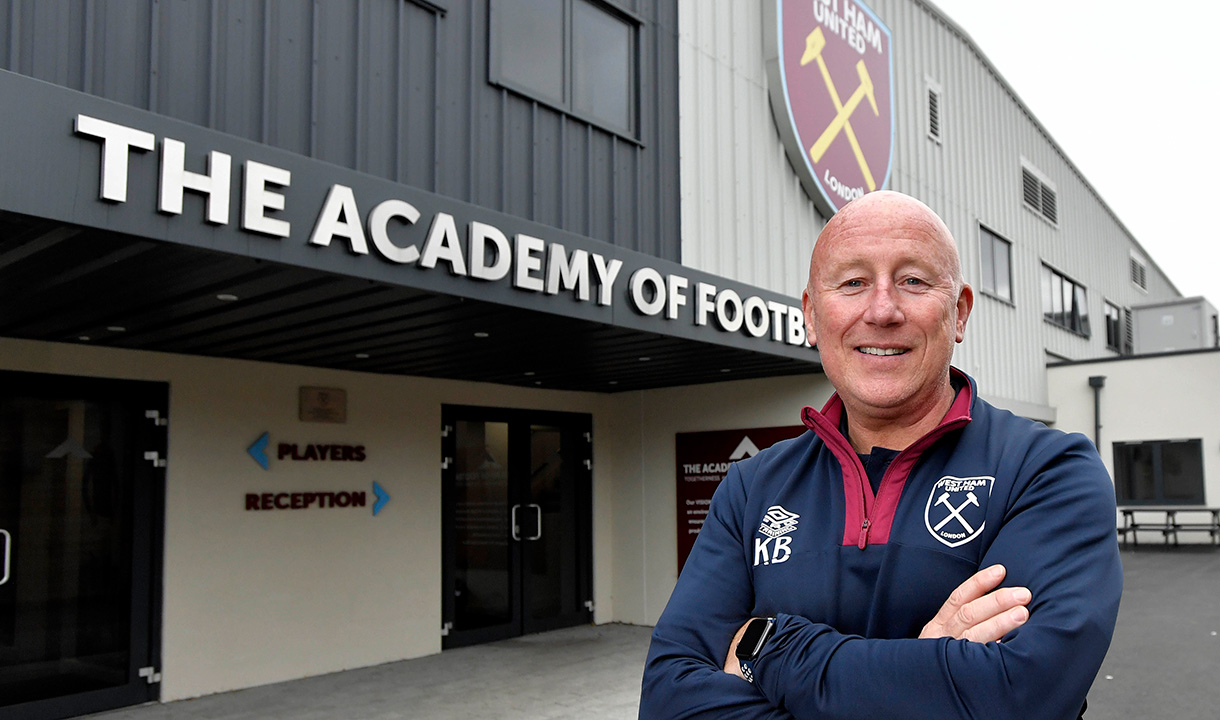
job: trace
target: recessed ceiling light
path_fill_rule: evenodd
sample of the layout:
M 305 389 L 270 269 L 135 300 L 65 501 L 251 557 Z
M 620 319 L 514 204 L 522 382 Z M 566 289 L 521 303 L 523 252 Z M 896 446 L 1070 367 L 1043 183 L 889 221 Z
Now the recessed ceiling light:
M 534 376 L 536 373 L 533 371 L 526 371 L 524 374 L 525 376 L 530 377 Z
M 216 299 L 225 302 L 230 302 L 238 300 L 238 296 L 231 294 L 225 293 L 216 295 Z
M 108 326 L 107 329 L 108 331 L 118 333 L 126 332 L 126 328 L 121 326 Z
M 649 357 L 638 357 L 639 361 L 644 362 L 650 361 L 652 359 Z
M 612 380 L 608 382 L 608 384 L 613 385 L 617 385 L 618 383 L 618 381 L 614 380 Z
M 370 355 L 366 353 L 358 353 L 354 355 L 358 359 L 367 359 L 371 356 Z
M 474 333 L 474 337 L 479 338 L 485 338 L 489 337 L 489 333 L 481 331 Z
M 726 373 L 731 372 L 731 369 L 729 368 L 723 368 L 719 370 L 721 371 L 719 372 Z
M 541 385 L 542 383 L 543 382 L 539 380 L 534 382 L 535 385 Z
M 78 337 L 78 340 L 86 342 L 90 340 L 90 336 L 84 335 Z

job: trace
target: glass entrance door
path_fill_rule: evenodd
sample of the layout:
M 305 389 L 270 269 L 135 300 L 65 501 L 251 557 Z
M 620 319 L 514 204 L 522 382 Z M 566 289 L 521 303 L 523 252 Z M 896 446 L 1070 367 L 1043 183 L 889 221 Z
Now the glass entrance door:
M 484 408 L 450 407 L 444 408 L 444 578 L 447 631 L 444 647 L 455 647 L 590 622 L 591 578 L 591 421 L 589 415 Z
M 166 387 L 162 385 L 0 371 L 0 572 L 0 716 L 25 719 L 62 718 L 156 699 L 156 688 L 140 670 L 155 667 L 153 617 L 159 617 L 152 572 L 159 561 L 162 477 L 164 472 Z

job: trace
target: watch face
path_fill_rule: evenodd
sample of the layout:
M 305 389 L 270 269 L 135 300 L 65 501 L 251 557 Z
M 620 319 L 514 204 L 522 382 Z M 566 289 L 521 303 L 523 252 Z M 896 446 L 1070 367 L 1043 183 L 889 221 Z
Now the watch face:
M 774 621 L 769 618 L 754 618 L 750 622 L 736 648 L 736 657 L 740 660 L 749 660 L 755 657 L 768 636 Z

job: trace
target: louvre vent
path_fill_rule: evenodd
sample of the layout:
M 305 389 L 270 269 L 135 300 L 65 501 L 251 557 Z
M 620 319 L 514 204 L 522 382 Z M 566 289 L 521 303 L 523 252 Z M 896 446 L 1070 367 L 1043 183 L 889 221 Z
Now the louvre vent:
M 1147 289 L 1146 274 L 1146 266 L 1135 257 L 1131 257 L 1130 262 L 1131 282 L 1140 288 L 1145 290 Z
M 1045 182 L 1033 171 L 1026 167 L 1022 167 L 1023 202 L 1029 208 L 1042 216 L 1051 223 L 1057 225 L 1058 219 L 1057 194 L 1055 189 Z
M 1133 354 L 1133 319 L 1132 312 L 1128 309 L 1124 309 L 1124 332 L 1122 354 L 1127 355 Z
M 938 142 L 941 142 L 940 101 L 940 94 L 935 88 L 928 88 L 928 133 L 930 138 Z
M 1032 208 L 1039 211 L 1041 206 L 1040 199 L 1040 183 L 1036 177 L 1028 170 L 1023 168 L 1022 173 L 1024 202 Z
M 1043 184 L 1041 187 L 1041 194 L 1042 204 L 1041 211 L 1044 217 L 1052 223 L 1057 223 L 1057 201 L 1056 192 Z

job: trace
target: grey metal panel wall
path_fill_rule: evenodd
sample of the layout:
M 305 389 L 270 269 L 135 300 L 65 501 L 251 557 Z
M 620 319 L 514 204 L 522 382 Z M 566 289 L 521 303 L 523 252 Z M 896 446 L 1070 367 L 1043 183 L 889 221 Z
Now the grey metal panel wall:
M 677 0 L 619 0 L 613 4 L 642 19 L 639 34 L 639 132 L 629 140 L 488 82 L 488 0 L 446 0 L 442 15 L 426 4 L 403 0 L 0 0 L 0 67 L 23 74 L 474 203 L 675 261 L 680 260 L 677 99 Z
M 682 144 L 682 202 L 683 263 L 798 298 L 806 282 L 808 256 L 824 223 L 801 188 L 780 144 L 769 104 L 763 53 L 760 3 L 737 0 L 681 0 L 679 11 L 680 124 Z
M 890 188 L 920 197 L 942 215 L 958 242 L 967 281 L 978 287 L 980 278 L 979 225 L 983 225 L 1012 243 L 1013 303 L 978 293 L 964 344 L 959 346 L 953 362 L 978 377 L 985 396 L 1028 405 L 1046 405 L 1045 352 L 1072 359 L 1112 356 L 1105 347 L 1104 300 L 1124 307 L 1178 296 L 1175 288 L 978 50 L 952 22 L 922 0 L 865 0 L 893 32 L 895 84 L 895 154 Z M 763 15 L 758 2 L 682 0 L 680 44 L 684 262 L 703 270 L 795 296 L 802 291 L 812 241 L 824 224 L 789 166 L 769 109 L 761 44 Z M 1042 320 L 1040 274 L 1044 261 L 1086 287 L 1093 333 L 1086 339 Z M 1021 158 L 1028 160 L 1055 184 L 1060 202 L 1057 227 L 1022 205 Z M 927 138 L 927 80 L 941 86 L 942 144 Z M 1130 283 L 1129 259 L 1132 252 L 1149 262 L 1147 292 Z

